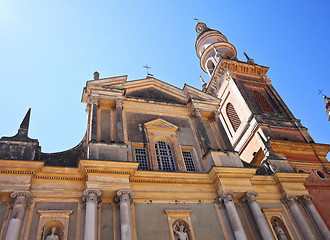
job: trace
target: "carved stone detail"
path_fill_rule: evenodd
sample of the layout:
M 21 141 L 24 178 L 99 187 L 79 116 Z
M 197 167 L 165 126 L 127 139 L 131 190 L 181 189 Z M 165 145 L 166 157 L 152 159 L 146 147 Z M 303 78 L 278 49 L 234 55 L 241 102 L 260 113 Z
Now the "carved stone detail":
M 225 203 L 233 200 L 232 198 L 236 196 L 236 194 L 234 192 L 230 191 L 224 191 L 224 193 L 223 191 L 219 197 L 219 201 L 221 202 L 222 201 Z
M 244 201 L 248 203 L 249 204 L 254 201 L 256 201 L 256 197 L 260 196 L 259 195 L 256 191 L 247 191 L 244 197 L 242 197 L 242 201 Z
M 97 189 L 86 189 L 85 191 L 84 189 L 83 195 L 84 195 L 81 200 L 85 203 L 90 202 L 96 202 L 100 203 L 101 199 L 100 198 L 101 194 L 101 190 Z

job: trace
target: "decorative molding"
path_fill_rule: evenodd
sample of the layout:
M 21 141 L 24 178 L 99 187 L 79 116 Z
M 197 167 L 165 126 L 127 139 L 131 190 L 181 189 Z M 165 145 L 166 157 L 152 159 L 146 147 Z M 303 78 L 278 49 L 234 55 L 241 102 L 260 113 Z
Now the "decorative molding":
M 173 131 L 177 131 L 179 127 L 171 123 L 160 118 L 158 118 L 158 119 L 150 121 L 144 124 L 144 126 L 147 130 L 151 129 L 160 130 Z
M 0 174 L 18 174 L 29 175 L 33 175 L 37 172 L 34 171 L 31 171 L 17 170 L 0 170 Z
M 69 218 L 69 214 L 70 216 L 73 212 L 73 210 L 39 210 L 37 211 L 40 216 L 45 216 L 58 217 L 62 217 L 64 216 Z
M 96 173 L 111 174 L 120 174 L 129 175 L 132 173 L 128 171 L 118 171 L 102 170 L 86 169 L 86 173 Z
M 260 75 L 265 76 L 269 68 L 264 66 L 262 66 L 255 64 L 253 65 L 242 62 L 237 61 L 233 60 L 226 59 L 222 59 L 220 62 L 220 71 L 224 69 L 230 69 L 238 72 L 242 72 L 244 73 Z
M 78 181 L 83 181 L 86 179 L 82 177 L 72 177 L 60 176 L 56 176 L 40 175 L 36 175 L 34 176 L 32 177 L 36 179 L 42 179 L 57 180 L 61 180 Z
M 186 181 L 167 180 L 153 180 L 135 179 L 131 179 L 130 182 L 148 183 L 158 183 L 173 184 L 190 184 L 207 185 L 211 185 L 214 183 L 210 182 L 206 182 Z

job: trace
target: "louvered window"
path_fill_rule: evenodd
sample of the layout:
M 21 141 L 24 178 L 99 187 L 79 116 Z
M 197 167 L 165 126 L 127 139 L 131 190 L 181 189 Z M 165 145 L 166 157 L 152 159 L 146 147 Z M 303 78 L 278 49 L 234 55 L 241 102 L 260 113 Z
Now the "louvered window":
M 269 112 L 273 112 L 273 108 L 271 107 L 269 103 L 266 99 L 263 94 L 257 91 L 253 91 L 253 93 L 259 104 L 263 110 L 264 111 Z
M 233 128 L 235 132 L 236 132 L 239 127 L 241 123 L 241 122 L 237 113 L 234 108 L 234 106 L 230 103 L 228 103 L 226 109 L 226 113 Z
M 147 170 L 149 169 L 148 162 L 147 153 L 145 148 L 135 148 L 135 158 L 136 162 L 138 162 L 140 163 L 138 169 L 141 170 Z
M 158 166 L 160 170 L 171 171 L 175 171 L 175 165 L 174 158 L 170 145 L 164 141 L 157 141 L 155 144 L 156 153 Z

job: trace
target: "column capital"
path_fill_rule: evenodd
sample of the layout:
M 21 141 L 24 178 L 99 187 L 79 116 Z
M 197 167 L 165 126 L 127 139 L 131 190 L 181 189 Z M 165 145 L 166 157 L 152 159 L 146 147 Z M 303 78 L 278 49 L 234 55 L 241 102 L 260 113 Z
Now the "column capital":
M 314 198 L 312 195 L 307 194 L 302 196 L 298 199 L 300 203 L 305 203 L 303 204 L 309 205 L 313 204 L 312 201 Z
M 311 195 L 308 194 L 304 195 L 300 198 L 303 200 L 307 201 L 311 201 L 315 198 Z
M 225 203 L 233 200 L 231 199 L 237 195 L 232 191 L 225 191 L 221 193 L 219 197 L 219 201 L 221 202 L 222 201 Z
M 27 191 L 23 191 L 21 192 L 12 192 L 9 197 L 8 202 L 12 203 L 14 205 L 19 204 L 29 206 L 30 202 L 33 202 L 35 200 L 31 192 Z
M 98 105 L 99 99 L 99 97 L 93 96 L 92 95 L 89 99 L 88 103 L 90 104 L 94 104 Z
M 121 98 L 115 100 L 116 106 L 117 107 L 122 107 L 123 103 L 123 99 Z
M 294 195 L 289 194 L 285 195 L 282 199 L 282 202 L 286 203 L 290 208 L 294 203 L 295 205 L 298 198 Z
M 132 198 L 133 194 L 134 194 L 132 190 L 128 189 L 120 189 L 122 190 L 118 190 L 116 194 L 117 194 L 117 196 L 115 200 L 116 200 L 120 203 L 127 201 L 130 201 L 128 202 L 132 203 Z
M 201 117 L 201 110 L 196 108 L 195 108 L 193 112 L 193 114 L 197 117 Z
M 210 119 L 208 120 L 212 122 L 216 121 L 216 113 L 213 111 L 208 119 Z
M 260 196 L 259 195 L 256 191 L 247 191 L 245 194 L 245 196 L 241 198 L 243 202 L 252 203 L 250 202 L 256 201 L 256 197 Z
M 82 202 L 86 203 L 91 202 L 95 202 L 100 203 L 101 201 L 100 197 L 102 193 L 101 190 L 97 189 L 86 189 L 85 191 L 84 189 L 83 195 L 85 195 L 81 198 Z

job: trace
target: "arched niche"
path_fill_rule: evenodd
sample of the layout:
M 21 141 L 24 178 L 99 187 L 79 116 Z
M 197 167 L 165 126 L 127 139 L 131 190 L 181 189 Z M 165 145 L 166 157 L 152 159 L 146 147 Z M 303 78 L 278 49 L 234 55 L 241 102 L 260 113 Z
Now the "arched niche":
M 55 226 L 56 230 L 54 233 L 57 237 L 58 235 L 58 240 L 63 240 L 64 232 L 64 227 L 63 223 L 57 220 L 50 220 L 44 224 L 42 237 L 41 240 L 47 240 L 47 237 L 51 235 L 52 234 L 52 230 Z
M 278 240 L 292 240 L 292 239 L 288 230 L 286 226 L 282 220 L 278 217 L 272 217 L 271 220 L 271 224 L 274 231 Z
M 69 224 L 69 220 L 71 213 L 72 215 L 73 210 L 38 210 L 38 213 L 40 217 L 39 220 L 38 230 L 37 235 L 37 240 L 46 240 L 47 236 L 51 234 L 52 230 L 50 230 L 54 227 L 56 227 L 56 229 L 55 233 L 58 237 L 59 240 L 68 240 Z

